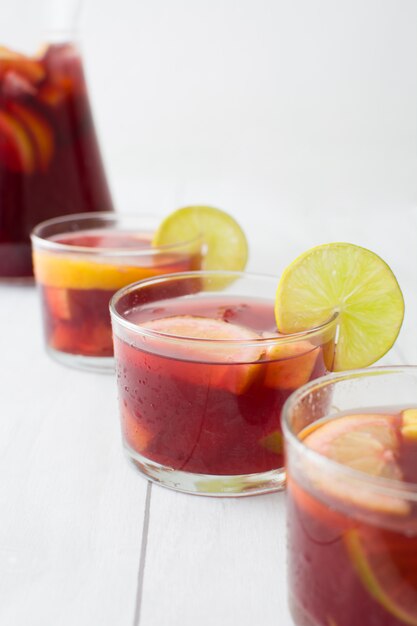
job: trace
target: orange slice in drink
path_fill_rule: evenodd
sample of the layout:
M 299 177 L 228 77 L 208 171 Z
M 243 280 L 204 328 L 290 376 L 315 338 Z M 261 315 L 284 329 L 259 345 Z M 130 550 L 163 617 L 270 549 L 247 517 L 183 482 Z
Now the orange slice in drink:
M 35 168 L 35 151 L 31 140 L 23 124 L 8 113 L 0 110 L 0 158 L 4 165 L 10 170 L 24 172 L 29 174 L 33 172 Z
M 178 358 L 197 362 L 207 366 L 207 386 L 224 388 L 235 394 L 242 394 L 252 385 L 257 378 L 261 368 L 259 360 L 263 354 L 263 347 L 256 344 L 261 338 L 257 333 L 245 327 L 218 319 L 186 315 L 163 318 L 141 323 L 141 327 L 160 333 L 161 337 L 154 335 L 143 338 L 148 350 L 162 354 L 166 353 L 168 349 L 170 355 Z M 201 367 L 197 367 L 196 376 L 201 377 Z M 189 339 L 182 343 L 178 338 Z M 180 367 L 177 375 L 181 375 Z
M 271 361 L 268 363 L 264 382 L 267 387 L 277 388 L 287 390 L 295 390 L 309 381 L 314 369 L 315 364 L 320 353 L 321 349 L 308 341 L 298 341 L 294 343 L 277 343 L 269 348 L 267 352 L 267 359 Z
M 21 121 L 31 138 L 36 149 L 38 164 L 39 168 L 43 171 L 47 170 L 53 154 L 54 148 L 54 138 L 50 127 L 44 118 L 37 112 L 33 111 L 28 107 L 16 102 L 11 105 L 11 110 L 17 119 Z
M 348 529 L 344 534 L 344 544 L 357 574 L 367 592 L 390 614 L 400 623 L 412 626 L 417 626 L 417 524 L 411 520 L 408 528 L 407 525 L 395 532 L 364 525 Z M 363 462 L 368 472 L 390 478 L 398 478 L 399 470 L 391 453 L 395 455 L 397 435 L 393 433 L 393 417 L 386 415 L 387 425 L 381 427 L 379 418 L 374 424 L 369 423 L 363 432 L 370 434 L 370 448 L 373 452 L 364 449 L 355 451 L 354 455 L 364 454 L 368 456 Z M 401 414 L 397 425 L 404 439 L 415 439 L 417 428 L 417 409 L 405 409 Z M 391 498 L 391 506 L 387 512 L 392 514 L 397 513 L 407 514 L 410 508 L 407 502 Z M 375 504 L 381 504 L 373 501 L 372 494 L 369 500 Z M 374 456 L 375 462 L 371 463 Z
M 8 72 L 14 72 L 34 84 L 38 83 L 45 78 L 45 70 L 43 66 L 39 61 L 21 54 L 0 45 L 0 79 Z
M 44 296 L 47 308 L 51 315 L 55 318 L 66 321 L 70 320 L 72 316 L 71 311 L 71 305 L 69 295 L 67 289 L 54 288 L 50 288 L 45 291 Z
M 315 423 L 300 434 L 306 446 L 326 457 L 347 467 L 372 477 L 393 480 L 401 480 L 402 474 L 397 459 L 399 444 L 398 419 L 393 415 L 375 413 L 347 415 L 333 419 L 323 424 Z M 387 495 L 364 485 L 360 475 L 327 471 L 312 464 L 308 467 L 313 485 L 325 493 L 335 497 L 339 500 L 368 510 L 395 515 L 406 515 L 410 512 L 408 503 L 403 499 Z
M 128 284 L 147 278 L 154 277 L 161 273 L 161 269 L 150 264 L 146 266 L 115 265 L 110 262 L 98 262 L 86 256 L 68 256 L 64 254 L 51 253 L 41 250 L 34 250 L 33 257 L 36 278 L 38 283 L 48 286 L 70 289 L 100 289 L 114 291 Z

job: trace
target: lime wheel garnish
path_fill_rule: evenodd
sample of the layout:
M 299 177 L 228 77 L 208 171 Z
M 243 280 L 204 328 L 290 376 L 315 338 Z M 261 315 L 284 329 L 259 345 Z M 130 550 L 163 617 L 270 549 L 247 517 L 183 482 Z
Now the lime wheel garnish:
M 402 324 L 404 313 L 404 302 L 400 287 L 391 269 L 378 255 L 364 248 L 348 243 L 330 243 L 313 248 L 301 255 L 284 271 L 277 290 L 275 309 L 277 325 L 281 333 L 292 333 L 306 330 L 322 325 L 338 312 L 338 333 L 333 368 L 336 371 L 365 367 L 379 359 L 391 348 L 397 337 Z
M 167 216 L 160 225 L 153 238 L 153 245 L 158 246 L 172 244 L 182 241 L 189 241 L 201 235 L 206 248 L 202 269 L 207 270 L 219 270 L 242 271 L 246 266 L 248 255 L 248 246 L 245 234 L 236 220 L 227 213 L 219 209 L 208 206 L 188 206 L 179 209 Z

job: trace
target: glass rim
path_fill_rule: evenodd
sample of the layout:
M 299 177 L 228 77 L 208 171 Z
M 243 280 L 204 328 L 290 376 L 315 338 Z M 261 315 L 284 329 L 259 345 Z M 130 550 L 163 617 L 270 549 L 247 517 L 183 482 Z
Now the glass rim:
M 320 453 L 306 446 L 302 440 L 293 432 L 290 422 L 290 416 L 293 409 L 301 399 L 306 398 L 314 388 L 323 388 L 338 381 L 375 376 L 409 374 L 413 374 L 417 381 L 417 365 L 394 365 L 392 366 L 376 366 L 340 372 L 333 372 L 317 378 L 304 385 L 292 393 L 284 403 L 281 415 L 281 425 L 285 443 L 291 445 L 300 454 L 322 470 L 342 478 L 351 478 L 358 481 L 371 490 L 391 496 L 399 496 L 417 502 L 417 483 L 394 479 L 372 476 L 361 471 L 351 468 Z
M 87 221 L 96 218 L 103 221 L 118 220 L 132 221 L 132 223 L 139 223 L 146 220 L 155 221 L 155 229 L 163 220 L 162 216 L 149 213 L 133 214 L 126 214 L 109 211 L 102 211 L 100 212 L 77 213 L 51 218 L 41 222 L 32 229 L 30 236 L 33 245 L 46 250 L 57 252 L 79 253 L 84 255 L 99 256 L 123 257 L 128 256 L 147 256 L 170 252 L 199 242 L 204 243 L 203 236 L 201 232 L 194 237 L 190 239 L 181 240 L 174 243 L 135 249 L 134 247 L 125 248 L 121 247 L 94 247 L 66 244 L 60 243 L 43 236 L 40 234 L 43 229 L 56 225 L 64 225 L 76 221 Z M 75 232 L 83 232 L 82 228 Z M 64 233 L 69 232 L 63 230 Z
M 206 345 L 252 347 L 267 346 L 279 343 L 283 344 L 292 343 L 319 335 L 325 331 L 337 325 L 339 315 L 337 311 L 322 324 L 303 331 L 267 337 L 261 337 L 254 339 L 219 339 L 187 337 L 157 331 L 142 327 L 138 324 L 128 321 L 116 310 L 116 306 L 120 299 L 139 288 L 141 289 L 158 283 L 181 279 L 205 277 L 211 274 L 214 278 L 219 277 L 245 278 L 252 280 L 273 280 L 277 287 L 278 281 L 276 276 L 265 274 L 240 271 L 224 270 L 199 270 L 161 275 L 141 280 L 121 288 L 114 294 L 110 300 L 109 306 L 112 319 L 125 328 L 140 336 L 156 339 L 170 343 L 185 343 L 189 345 L 195 345 L 199 344 Z

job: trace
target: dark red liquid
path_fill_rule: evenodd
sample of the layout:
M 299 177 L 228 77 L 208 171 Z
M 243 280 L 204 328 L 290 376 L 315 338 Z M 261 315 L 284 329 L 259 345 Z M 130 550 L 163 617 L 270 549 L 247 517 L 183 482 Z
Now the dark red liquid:
M 324 493 L 302 484 L 303 480 L 289 475 L 287 487 L 288 555 L 290 602 L 295 623 L 299 626 L 401 626 L 405 624 L 417 624 L 417 506 L 408 500 L 402 512 L 394 514 L 371 509 L 366 511 L 348 501 L 339 501 Z M 410 441 L 401 439 L 397 460 L 405 479 L 417 485 L 417 439 Z
M 49 45 L 43 56 L 37 60 L 14 53 L 0 52 L 0 277 L 28 277 L 32 275 L 31 252 L 29 234 L 35 225 L 51 217 L 76 213 L 113 210 L 112 203 L 104 172 L 96 137 L 80 58 L 72 44 Z
M 263 472 L 281 467 L 283 463 L 281 440 L 280 415 L 282 405 L 291 392 L 291 374 L 304 376 L 303 382 L 325 373 L 322 348 L 304 342 L 305 350 L 292 357 L 272 359 L 261 352 L 255 362 L 233 362 L 233 354 L 229 363 L 213 362 L 201 355 L 190 360 L 175 351 L 174 347 L 168 355 L 152 353 L 143 342 L 140 349 L 118 338 L 116 332 L 115 345 L 123 435 L 131 450 L 157 463 L 176 470 L 215 475 L 233 475 Z M 189 315 L 223 320 L 246 327 L 259 333 L 276 334 L 273 302 L 257 299 L 206 295 L 167 299 L 152 306 L 133 309 L 125 316 L 131 321 L 137 323 L 179 315 Z
M 47 344 L 52 349 L 71 354 L 92 357 L 113 357 L 113 345 L 109 307 L 109 302 L 114 293 L 123 285 L 153 275 L 200 269 L 201 255 L 192 255 L 184 253 L 159 255 L 154 258 L 150 255 L 134 259 L 134 251 L 150 249 L 150 236 L 142 236 L 103 230 L 104 231 L 86 231 L 81 234 L 68 233 L 52 239 L 57 242 L 69 245 L 79 246 L 126 249 L 128 258 L 120 261 L 120 266 L 111 268 L 117 272 L 120 268 L 121 284 L 106 289 L 104 280 L 98 276 L 98 283 L 90 288 L 75 288 L 52 286 L 40 283 L 44 325 Z M 88 274 L 95 262 L 91 261 L 90 265 L 86 264 L 84 272 Z M 37 266 L 42 262 L 42 252 L 38 254 Z M 129 273 L 124 273 L 129 268 Z M 54 262 L 53 256 L 50 262 Z
M 87 290 L 65 289 L 50 287 L 41 287 L 41 296 L 43 304 L 43 315 L 46 340 L 49 347 L 58 351 L 82 356 L 109 357 L 113 356 L 113 347 L 109 310 L 109 302 L 114 292 L 110 290 L 92 289 Z

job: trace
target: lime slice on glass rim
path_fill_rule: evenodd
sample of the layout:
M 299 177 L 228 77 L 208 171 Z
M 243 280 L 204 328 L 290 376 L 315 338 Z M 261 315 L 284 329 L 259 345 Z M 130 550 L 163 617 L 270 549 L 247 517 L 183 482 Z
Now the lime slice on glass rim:
M 165 218 L 155 232 L 152 243 L 156 246 L 172 244 L 181 241 L 193 239 L 201 234 L 203 238 L 206 248 L 202 266 L 202 270 L 210 270 L 241 271 L 245 268 L 248 257 L 248 246 L 245 234 L 236 220 L 227 213 L 219 209 L 208 206 L 188 206 L 177 210 Z
M 378 255 L 364 248 L 348 243 L 331 243 L 318 246 L 307 251 L 287 267 L 280 280 L 276 296 L 275 312 L 278 329 L 283 333 L 294 333 L 321 325 L 338 312 L 338 334 L 333 369 L 338 371 L 368 366 L 383 356 L 394 344 L 402 324 L 404 313 L 404 302 L 401 290 L 391 269 Z

